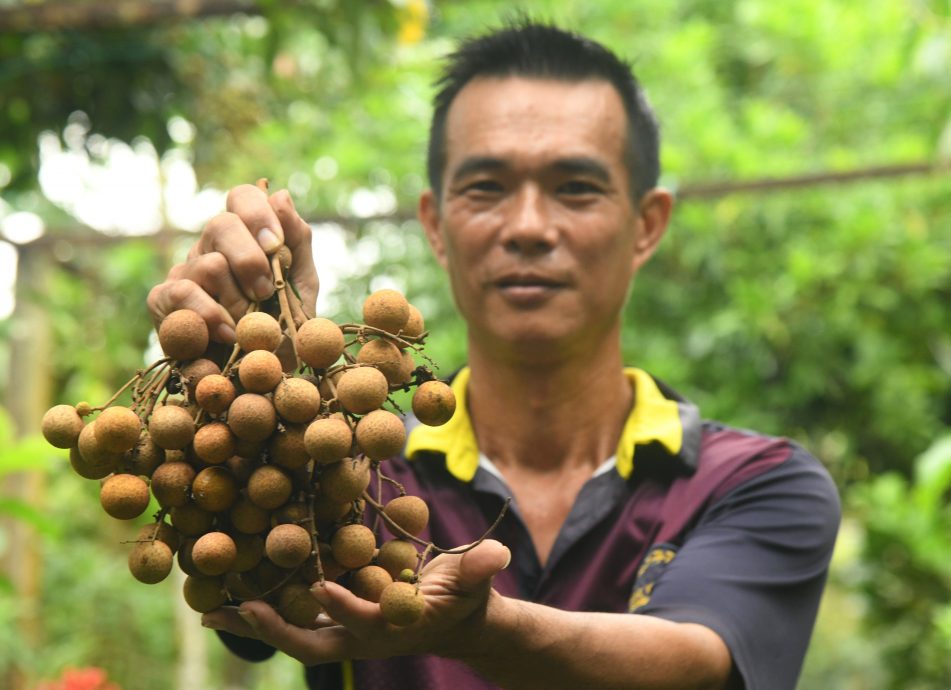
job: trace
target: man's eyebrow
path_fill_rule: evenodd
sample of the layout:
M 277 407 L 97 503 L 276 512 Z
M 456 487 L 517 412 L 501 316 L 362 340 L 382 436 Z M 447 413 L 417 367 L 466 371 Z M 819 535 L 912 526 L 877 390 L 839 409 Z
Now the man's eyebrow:
M 563 173 L 587 175 L 605 183 L 611 182 L 611 175 L 608 167 L 596 158 L 584 156 L 573 156 L 557 159 L 550 164 L 550 169 Z M 463 160 L 457 168 L 452 173 L 452 180 L 457 181 L 475 173 L 500 171 L 511 169 L 511 164 L 504 159 L 490 156 L 473 156 Z
M 611 182 L 611 175 L 607 166 L 595 158 L 580 156 L 559 159 L 554 162 L 553 167 L 557 170 L 565 173 L 587 175 L 605 183 Z
M 475 173 L 506 169 L 510 167 L 505 161 L 499 158 L 488 156 L 472 156 L 463 160 L 457 168 L 453 171 L 452 180 L 456 181 Z

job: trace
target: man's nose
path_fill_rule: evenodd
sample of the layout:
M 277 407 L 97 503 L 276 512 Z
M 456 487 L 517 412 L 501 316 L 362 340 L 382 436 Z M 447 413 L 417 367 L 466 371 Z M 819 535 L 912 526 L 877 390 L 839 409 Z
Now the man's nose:
M 507 217 L 501 240 L 508 251 L 529 255 L 545 253 L 552 250 L 557 241 L 557 232 L 552 222 L 544 194 L 535 185 L 527 185 L 512 198 L 510 212 Z

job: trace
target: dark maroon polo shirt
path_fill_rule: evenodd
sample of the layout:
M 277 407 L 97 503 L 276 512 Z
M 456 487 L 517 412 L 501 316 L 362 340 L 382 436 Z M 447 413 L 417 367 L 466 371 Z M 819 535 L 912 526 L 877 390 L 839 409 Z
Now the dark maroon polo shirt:
M 501 594 L 569 610 L 646 614 L 680 622 L 700 623 L 716 631 L 728 646 L 747 690 L 790 690 L 795 687 L 815 619 L 839 522 L 838 494 L 826 471 L 813 457 L 792 442 L 700 421 L 696 408 L 642 372 L 629 370 L 641 418 L 630 420 L 621 441 L 634 445 L 630 450 L 619 447 L 616 465 L 596 474 L 583 486 L 544 566 L 539 561 L 517 505 L 513 505 L 492 536 L 510 547 L 514 560 L 493 582 Z M 384 470 L 411 494 L 423 497 L 433 509 L 429 528 L 421 537 L 445 547 L 472 542 L 486 531 L 510 495 L 503 480 L 484 461 L 476 466 L 445 453 L 417 448 L 412 460 L 388 460 Z M 460 662 L 426 655 L 307 668 L 309 688 L 487 690 L 496 687 Z M 225 636 L 227 645 L 243 656 L 263 659 L 267 650 L 247 640 Z M 384 501 L 396 492 L 386 484 Z

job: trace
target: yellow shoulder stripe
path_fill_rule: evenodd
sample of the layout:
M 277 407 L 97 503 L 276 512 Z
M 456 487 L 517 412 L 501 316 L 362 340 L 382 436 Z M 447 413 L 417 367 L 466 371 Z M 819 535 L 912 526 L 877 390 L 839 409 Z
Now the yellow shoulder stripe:
M 633 470 L 636 446 L 656 442 L 661 443 L 671 455 L 678 455 L 683 443 L 683 431 L 677 401 L 666 399 L 649 374 L 637 368 L 626 368 L 625 372 L 635 392 L 635 402 L 622 431 L 616 451 L 617 471 L 627 479 Z M 405 455 L 412 460 L 417 453 L 426 451 L 445 454 L 448 471 L 460 481 L 469 482 L 474 477 L 479 463 L 479 453 L 467 407 L 466 392 L 471 370 L 467 366 L 459 371 L 452 383 L 457 405 L 455 413 L 448 423 L 438 427 L 419 425 L 410 432 Z

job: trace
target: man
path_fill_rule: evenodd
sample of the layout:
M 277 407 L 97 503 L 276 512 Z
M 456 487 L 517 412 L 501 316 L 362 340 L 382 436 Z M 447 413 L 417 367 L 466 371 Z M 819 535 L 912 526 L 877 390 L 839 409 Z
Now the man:
M 452 381 L 461 406 L 446 427 L 414 429 L 404 458 L 387 461 L 391 474 L 432 505 L 431 539 L 444 546 L 472 541 L 490 523 L 507 495 L 515 507 L 491 539 L 461 556 L 439 556 L 422 573 L 427 608 L 422 621 L 401 630 L 384 623 L 377 608 L 332 582 L 313 591 L 327 613 L 316 632 L 288 626 L 262 601 L 222 608 L 203 617 L 238 652 L 252 659 L 276 647 L 308 664 L 312 684 L 331 682 L 332 662 L 344 661 L 343 680 L 365 688 L 739 688 L 771 690 L 794 687 L 813 625 L 839 519 L 838 496 L 817 461 L 790 442 L 700 422 L 695 408 L 641 370 L 624 368 L 620 342 L 622 309 L 634 274 L 649 259 L 668 226 L 673 199 L 658 187 L 657 129 L 651 111 L 629 69 L 601 46 L 550 26 L 526 23 L 469 41 L 450 59 L 437 99 L 428 155 L 431 187 L 419 201 L 419 217 L 436 257 L 448 273 L 458 308 L 467 322 L 469 364 Z M 211 220 L 191 254 L 149 298 L 156 319 L 180 306 L 198 310 L 221 341 L 233 341 L 233 324 L 251 296 L 265 298 L 271 291 L 265 252 L 282 240 L 293 250 L 296 279 L 311 301 L 316 293 L 308 230 L 284 192 L 271 196 L 245 185 L 229 194 L 229 211 Z

